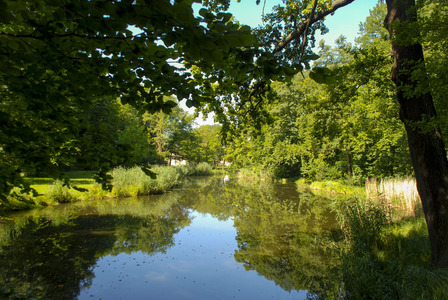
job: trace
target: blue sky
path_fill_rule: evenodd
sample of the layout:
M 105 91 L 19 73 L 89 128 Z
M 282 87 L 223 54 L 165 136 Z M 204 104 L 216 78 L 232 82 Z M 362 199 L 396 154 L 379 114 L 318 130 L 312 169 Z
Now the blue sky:
M 333 45 L 334 41 L 341 35 L 347 37 L 348 41 L 353 42 L 358 32 L 360 23 L 365 21 L 366 18 L 369 14 L 369 10 L 371 9 L 377 4 L 378 0 L 357 0 L 352 3 L 336 11 L 334 15 L 327 17 L 325 23 L 329 29 L 330 32 L 321 37 L 317 37 L 317 43 L 321 39 L 325 40 L 327 44 Z M 260 5 L 256 5 L 256 0 L 243 0 L 239 3 L 235 0 L 231 0 L 230 11 L 235 17 L 241 23 L 254 27 L 261 23 L 263 0 L 261 0 Z M 283 2 L 278 0 L 266 0 L 265 14 L 270 12 L 272 7 Z

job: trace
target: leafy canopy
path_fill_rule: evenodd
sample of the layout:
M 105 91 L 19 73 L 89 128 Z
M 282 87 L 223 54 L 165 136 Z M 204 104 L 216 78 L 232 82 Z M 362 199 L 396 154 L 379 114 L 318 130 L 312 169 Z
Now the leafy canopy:
M 93 144 L 86 133 L 90 129 L 85 115 L 99 99 L 119 97 L 123 104 L 129 103 L 139 109 L 151 112 L 162 110 L 167 113 L 177 104 L 173 101 L 165 101 L 164 96 L 174 95 L 179 99 L 187 99 L 187 106 L 197 105 L 209 97 L 207 89 L 197 89 L 198 82 L 189 70 L 200 58 L 210 64 L 221 64 L 230 54 L 232 48 L 242 49 L 254 42 L 249 28 L 232 22 L 230 14 L 220 13 L 216 14 L 204 9 L 197 17 L 193 12 L 191 0 L 170 1 L 166 0 L 151 1 L 137 0 L 110 1 L 94 0 L 55 1 L 51 0 L 0 0 L 0 117 L 0 195 L 4 196 L 10 192 L 13 186 L 25 186 L 20 173 L 29 170 L 40 170 L 57 177 L 61 169 L 82 158 L 104 178 L 109 166 L 128 160 L 130 147 L 115 140 L 105 139 Z M 93 147 L 84 147 L 88 142 L 96 147 L 103 143 L 100 153 Z

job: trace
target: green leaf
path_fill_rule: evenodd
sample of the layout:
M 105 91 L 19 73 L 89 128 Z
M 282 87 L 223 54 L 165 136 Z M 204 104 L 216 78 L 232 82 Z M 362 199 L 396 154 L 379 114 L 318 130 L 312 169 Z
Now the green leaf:
M 205 18 L 206 18 L 206 16 L 210 13 L 209 10 L 208 10 L 204 8 L 202 8 L 201 10 L 200 8 L 199 15 L 200 15 Z
M 144 173 L 152 179 L 156 179 L 157 177 L 157 173 L 154 172 L 150 170 L 150 167 L 146 166 L 142 166 L 141 168 Z
M 323 84 L 332 84 L 336 83 L 336 79 L 334 75 L 331 74 L 331 70 L 329 68 L 321 67 L 316 67 L 311 71 L 309 75 L 312 79 L 318 83 Z
M 308 55 L 304 55 L 302 58 L 305 60 L 316 60 L 320 58 L 320 56 L 316 54 L 312 54 Z
M 297 71 L 290 67 L 285 67 L 284 70 L 286 76 L 294 76 L 297 72 Z
M 73 189 L 80 192 L 88 192 L 88 189 L 83 188 L 75 186 L 72 186 Z

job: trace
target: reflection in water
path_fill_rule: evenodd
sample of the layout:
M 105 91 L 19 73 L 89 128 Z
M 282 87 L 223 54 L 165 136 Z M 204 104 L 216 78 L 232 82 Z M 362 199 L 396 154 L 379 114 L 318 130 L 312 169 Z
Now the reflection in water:
M 0 285 L 5 287 L 0 292 L 0 296 L 27 294 L 37 298 L 58 299 L 208 299 L 248 298 L 253 299 L 297 299 L 330 295 L 332 284 L 331 269 L 336 263 L 326 251 L 326 246 L 338 238 L 336 223 L 326 200 L 306 194 L 299 194 L 293 184 L 248 184 L 229 182 L 224 185 L 218 178 L 203 178 L 191 182 L 181 189 L 164 195 L 135 199 L 107 200 L 78 203 L 12 215 L 0 225 Z

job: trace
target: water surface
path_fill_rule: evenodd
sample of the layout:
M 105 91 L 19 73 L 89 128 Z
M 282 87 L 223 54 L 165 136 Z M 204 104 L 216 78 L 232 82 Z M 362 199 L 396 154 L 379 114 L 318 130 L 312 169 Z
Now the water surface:
M 225 185 L 219 177 L 193 179 L 184 186 L 164 195 L 136 198 L 82 202 L 11 215 L 0 224 L 0 285 L 4 294 L 29 295 L 38 298 L 61 299 L 301 299 L 325 295 L 331 286 L 331 269 L 336 263 L 327 248 L 339 235 L 334 216 L 330 210 L 328 200 L 305 193 L 299 193 L 294 184 L 238 183 L 233 180 Z

